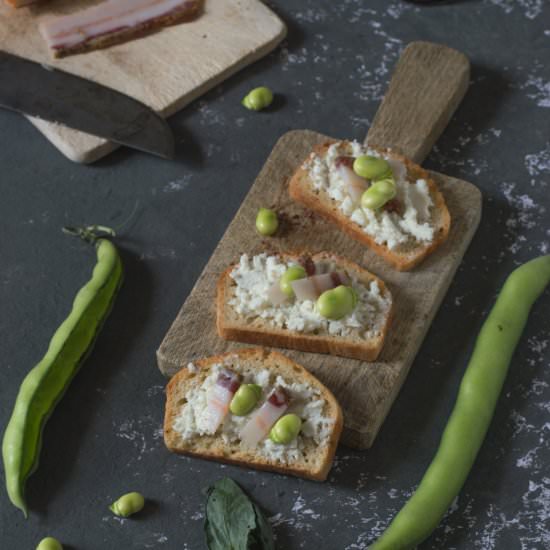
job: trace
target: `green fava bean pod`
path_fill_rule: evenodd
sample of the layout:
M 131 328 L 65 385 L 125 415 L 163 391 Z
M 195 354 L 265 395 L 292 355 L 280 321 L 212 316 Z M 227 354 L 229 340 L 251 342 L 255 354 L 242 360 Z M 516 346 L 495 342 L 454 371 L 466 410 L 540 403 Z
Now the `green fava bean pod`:
M 145 499 L 139 492 L 131 492 L 122 496 L 108 508 L 117 516 L 126 518 L 142 510 L 145 504 Z
M 63 550 L 61 543 L 56 539 L 52 537 L 47 537 L 42 539 L 36 548 L 36 550 Z
M 455 405 L 444 431 L 436 454 L 416 491 L 379 539 L 371 546 L 369 550 L 408 550 L 414 548 L 429 536 L 436 527 L 462 487 L 472 467 L 490 424 L 514 352 L 527 321 L 531 307 L 550 282 L 550 254 L 531 260 L 514 270 L 506 281 L 477 338 L 473 352 L 461 383 Z
M 91 347 L 111 307 L 122 280 L 122 264 L 116 248 L 108 239 L 98 237 L 98 232 L 114 235 L 112 230 L 99 226 L 92 226 L 81 229 L 69 229 L 65 231 L 77 235 L 96 246 L 97 261 L 90 280 L 76 295 L 71 312 L 54 334 L 44 357 L 27 375 L 21 384 L 10 419 L 4 434 L 2 450 L 7 491 L 11 502 L 27 516 L 27 508 L 24 492 L 26 479 L 37 469 L 44 425 L 65 392 Z

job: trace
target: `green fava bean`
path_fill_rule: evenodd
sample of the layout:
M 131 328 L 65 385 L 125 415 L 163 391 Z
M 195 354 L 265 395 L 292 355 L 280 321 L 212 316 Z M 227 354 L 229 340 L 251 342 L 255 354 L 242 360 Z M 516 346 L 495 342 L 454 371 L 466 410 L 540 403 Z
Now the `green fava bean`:
M 282 276 L 280 280 L 280 287 L 283 292 L 290 297 L 294 295 L 293 289 L 290 282 L 308 277 L 304 268 L 300 266 L 290 266 Z
M 47 537 L 42 539 L 35 550 L 63 550 L 61 543 L 56 539 L 52 537 Z
M 390 177 L 374 182 L 363 194 L 361 198 L 361 207 L 373 210 L 380 208 L 390 200 L 394 198 L 396 193 L 395 184 L 394 180 Z
M 356 174 L 366 179 L 373 180 L 379 179 L 392 174 L 389 164 L 384 159 L 372 156 L 364 155 L 356 158 L 353 164 L 353 169 Z
M 288 444 L 294 440 L 298 435 L 301 429 L 302 423 L 300 417 L 295 414 L 288 414 L 281 417 L 272 428 L 270 432 L 270 439 L 277 444 Z
M 243 106 L 250 110 L 258 111 L 263 109 L 269 106 L 273 102 L 274 96 L 272 92 L 269 88 L 263 86 L 254 89 L 249 92 L 242 101 Z
M 272 210 L 265 208 L 260 208 L 257 215 L 256 220 L 256 227 L 258 231 L 261 235 L 267 236 L 271 236 L 277 231 L 278 227 L 278 220 L 276 212 Z
M 323 292 L 317 301 L 317 308 L 320 314 L 327 319 L 338 320 L 351 313 L 354 309 L 357 303 L 357 294 L 352 288 L 342 285 L 333 289 Z
M 355 308 L 357 304 L 358 298 L 357 292 L 350 286 L 341 285 L 332 290 L 338 297 L 341 301 L 342 305 L 346 311 L 346 315 L 352 312 Z
M 386 196 L 389 200 L 395 197 L 396 193 L 396 188 L 395 181 L 393 177 L 394 176 L 390 176 L 379 180 L 376 180 L 373 184 L 379 194 Z
M 232 414 L 239 416 L 245 416 L 254 408 L 260 399 L 262 394 L 262 390 L 260 386 L 256 384 L 243 384 L 238 389 L 232 399 L 229 407 Z
M 131 492 L 122 496 L 109 507 L 114 514 L 120 517 L 126 518 L 142 510 L 145 504 L 145 499 L 139 492 Z

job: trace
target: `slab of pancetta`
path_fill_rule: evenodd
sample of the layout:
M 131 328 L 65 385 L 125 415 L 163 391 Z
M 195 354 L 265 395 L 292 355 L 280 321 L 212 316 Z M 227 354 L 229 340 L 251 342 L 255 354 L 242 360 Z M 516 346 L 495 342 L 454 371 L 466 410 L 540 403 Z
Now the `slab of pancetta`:
M 40 31 L 56 58 L 105 47 L 135 38 L 147 32 L 191 18 L 199 12 L 204 0 L 107 0 L 99 4 L 73 14 L 57 17 L 50 17 L 43 20 L 40 25 Z

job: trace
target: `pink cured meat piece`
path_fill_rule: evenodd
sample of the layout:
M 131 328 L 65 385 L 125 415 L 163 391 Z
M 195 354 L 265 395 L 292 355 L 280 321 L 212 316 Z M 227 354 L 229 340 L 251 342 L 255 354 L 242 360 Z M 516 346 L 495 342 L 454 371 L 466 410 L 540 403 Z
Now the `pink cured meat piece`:
M 368 181 L 355 173 L 353 169 L 353 157 L 338 157 L 336 160 L 336 169 L 344 182 L 347 190 L 353 202 L 357 204 L 360 200 L 363 193 L 368 189 L 369 185 Z
M 284 413 L 287 410 L 289 401 L 288 396 L 283 388 L 277 387 L 271 392 L 266 401 L 252 416 L 241 432 L 241 441 L 247 447 L 251 448 L 256 446 L 261 440 L 265 438 L 274 424 Z
M 298 300 L 315 300 L 324 292 L 342 285 L 349 285 L 350 283 L 349 277 L 343 272 L 331 272 L 323 274 L 315 275 L 307 278 L 296 280 L 291 282 L 291 285 Z
M 219 374 L 215 384 L 208 392 L 207 396 L 208 418 L 208 433 L 215 433 L 223 421 L 229 410 L 229 406 L 233 397 L 240 385 L 240 379 L 238 375 L 229 369 L 223 369 Z
M 280 285 L 280 281 L 278 280 L 269 288 L 268 293 L 268 298 L 271 303 L 276 306 L 281 305 L 288 300 L 289 297 L 281 290 Z

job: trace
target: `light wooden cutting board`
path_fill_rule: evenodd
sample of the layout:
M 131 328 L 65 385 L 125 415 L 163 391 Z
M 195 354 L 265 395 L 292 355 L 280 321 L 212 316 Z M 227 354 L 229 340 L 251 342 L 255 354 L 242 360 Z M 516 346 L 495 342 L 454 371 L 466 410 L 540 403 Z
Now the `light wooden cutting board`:
M 166 28 L 154 34 L 103 50 L 58 60 L 52 58 L 38 30 L 38 21 L 43 17 L 52 14 L 68 13 L 99 2 L 101 0 L 51 0 L 41 5 L 15 10 L 0 1 L 0 49 L 39 62 L 48 64 L 108 86 L 138 99 L 166 117 L 176 112 L 196 98 L 242 68 L 271 51 L 286 36 L 286 28 L 283 22 L 259 0 L 205 0 L 204 13 L 193 21 Z M 114 150 L 118 146 L 103 139 L 40 120 L 31 118 L 31 122 L 64 154 L 73 161 L 87 163 L 92 162 Z
M 294 131 L 283 136 L 277 144 L 157 351 L 158 364 L 163 374 L 170 376 L 195 358 L 215 354 L 244 345 L 221 340 L 217 335 L 215 325 L 215 289 L 218 276 L 244 252 L 255 254 L 270 249 L 277 251 L 308 249 L 312 251 L 331 250 L 361 264 L 384 280 L 394 296 L 395 318 L 380 358 L 372 363 L 319 354 L 281 350 L 311 371 L 332 390 L 343 408 L 344 416 L 343 444 L 360 449 L 371 446 L 406 376 L 425 335 L 480 221 L 481 211 L 481 194 L 473 184 L 432 172 L 444 196 L 452 218 L 451 231 L 447 242 L 412 272 L 398 272 L 362 245 L 350 239 L 331 224 L 312 214 L 290 200 L 287 189 L 288 179 L 307 156 L 314 145 L 331 138 L 310 131 Z M 413 43 L 404 52 L 394 74 L 387 93 L 367 137 L 368 143 L 394 147 L 418 162 L 422 161 L 447 123 L 466 90 L 469 76 L 469 63 L 463 55 L 442 46 L 426 43 Z M 281 234 L 276 238 L 262 239 L 254 231 L 255 216 L 260 206 L 273 206 L 284 220 Z

